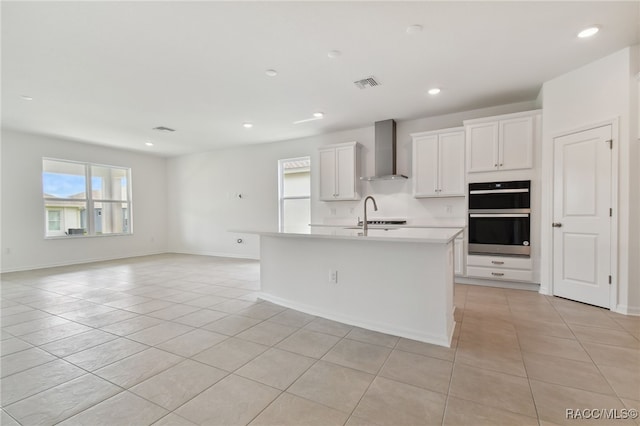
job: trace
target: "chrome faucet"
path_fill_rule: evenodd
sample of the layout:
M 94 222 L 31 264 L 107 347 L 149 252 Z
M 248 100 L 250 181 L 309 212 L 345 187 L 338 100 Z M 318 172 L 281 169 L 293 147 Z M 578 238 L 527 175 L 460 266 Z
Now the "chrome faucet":
M 378 209 L 375 199 L 371 196 L 367 196 L 364 201 L 364 212 L 363 227 L 363 231 L 364 235 L 366 235 L 368 231 L 367 209 L 367 201 L 370 200 L 373 202 L 374 210 L 375 211 L 379 210 Z

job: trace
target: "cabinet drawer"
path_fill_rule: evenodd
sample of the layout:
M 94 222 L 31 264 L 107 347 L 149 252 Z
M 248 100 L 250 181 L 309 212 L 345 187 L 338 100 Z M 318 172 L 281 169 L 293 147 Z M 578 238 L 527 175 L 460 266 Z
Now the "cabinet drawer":
M 472 266 L 477 266 L 495 268 L 519 269 L 526 270 L 532 270 L 532 263 L 531 258 L 519 257 L 486 256 L 468 255 L 467 258 L 467 265 Z
M 518 270 L 495 268 L 491 268 L 468 266 L 467 269 L 467 276 L 494 280 L 515 281 L 533 282 L 533 272 L 530 270 Z

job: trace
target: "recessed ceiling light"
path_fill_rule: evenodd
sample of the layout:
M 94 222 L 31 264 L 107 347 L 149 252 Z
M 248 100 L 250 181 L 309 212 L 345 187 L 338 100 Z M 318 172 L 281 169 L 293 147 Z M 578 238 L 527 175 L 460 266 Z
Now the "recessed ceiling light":
M 253 127 L 253 124 L 249 122 L 245 122 L 244 124 L 243 122 L 243 127 L 248 129 Z
M 313 117 L 295 121 L 294 120 L 293 124 L 299 124 L 314 121 L 318 120 L 323 119 L 324 115 L 324 114 L 320 112 L 317 112 L 313 114 Z
M 270 77 L 274 77 L 277 76 L 278 72 L 276 70 L 272 69 L 267 69 L 265 72 L 266 75 Z
M 328 57 L 334 59 L 332 58 L 336 58 L 340 56 L 341 56 L 342 52 L 338 50 L 332 50 L 327 53 L 327 55 Z
M 431 95 L 436 95 L 440 93 L 441 91 L 441 89 L 439 88 L 433 88 L 427 91 Z
M 152 129 L 155 130 L 165 132 L 175 132 L 175 129 L 170 128 L 163 126 L 159 126 Z
M 586 38 L 594 36 L 595 34 L 599 32 L 599 27 L 597 26 L 592 26 L 590 27 L 585 29 L 578 33 L 578 37 L 581 38 Z
M 33 99 L 33 97 L 26 95 L 22 95 L 19 97 L 23 100 L 28 101 L 32 101 Z
M 146 142 L 145 145 L 150 147 L 151 146 L 155 145 L 151 142 Z
M 406 28 L 406 33 L 409 34 L 413 34 L 421 32 L 423 29 L 422 25 L 416 24 L 412 25 L 411 25 Z

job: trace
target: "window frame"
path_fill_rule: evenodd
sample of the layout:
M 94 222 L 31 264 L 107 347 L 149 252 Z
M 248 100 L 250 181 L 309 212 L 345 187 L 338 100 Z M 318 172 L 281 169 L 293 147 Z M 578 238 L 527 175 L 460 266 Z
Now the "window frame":
M 100 163 L 87 162 L 48 157 L 42 157 L 41 179 L 43 207 L 45 219 L 44 239 L 51 239 L 86 238 L 120 236 L 128 236 L 133 235 L 133 228 L 132 173 L 130 167 L 111 165 Z M 50 161 L 80 165 L 84 166 L 85 190 L 85 198 L 81 199 L 75 198 L 51 197 L 47 197 L 44 190 L 44 181 L 43 174 L 45 173 L 44 166 L 44 161 Z M 48 209 L 54 209 L 61 210 L 61 224 L 64 223 L 64 217 L 65 213 L 63 208 L 57 207 L 47 208 L 47 202 L 56 202 L 54 201 L 67 202 L 84 202 L 86 206 L 86 233 L 82 234 L 69 234 L 65 226 L 61 231 L 61 235 L 48 235 Z M 102 199 L 94 199 L 93 194 L 92 167 L 99 167 L 124 170 L 126 174 L 127 183 L 126 188 L 126 200 Z M 95 203 L 122 203 L 127 205 L 127 224 L 128 232 L 109 233 L 105 234 L 96 234 L 95 213 Z
M 302 157 L 287 158 L 278 160 L 278 230 L 283 233 L 284 229 L 284 204 L 286 200 L 309 199 L 309 203 L 311 203 L 311 183 L 310 181 L 309 196 L 284 196 L 284 164 L 288 162 L 301 161 L 309 161 L 309 173 L 311 173 L 311 160 L 310 156 L 300 156 Z

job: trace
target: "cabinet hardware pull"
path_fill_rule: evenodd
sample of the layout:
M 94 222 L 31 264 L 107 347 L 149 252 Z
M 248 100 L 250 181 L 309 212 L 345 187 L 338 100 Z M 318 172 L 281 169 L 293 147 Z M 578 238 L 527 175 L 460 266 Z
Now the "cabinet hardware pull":
M 498 165 L 501 167 L 504 165 L 501 163 Z
M 504 273 L 500 273 L 492 272 L 491 274 L 494 276 L 504 276 Z
M 556 227 L 558 228 L 562 227 L 562 223 L 557 222 L 553 222 L 555 223 L 552 223 L 552 227 Z
M 505 264 L 504 263 L 504 261 L 491 261 L 492 264 L 501 265 Z
M 498 166 L 497 162 L 495 165 L 494 163 L 494 167 L 497 167 Z

